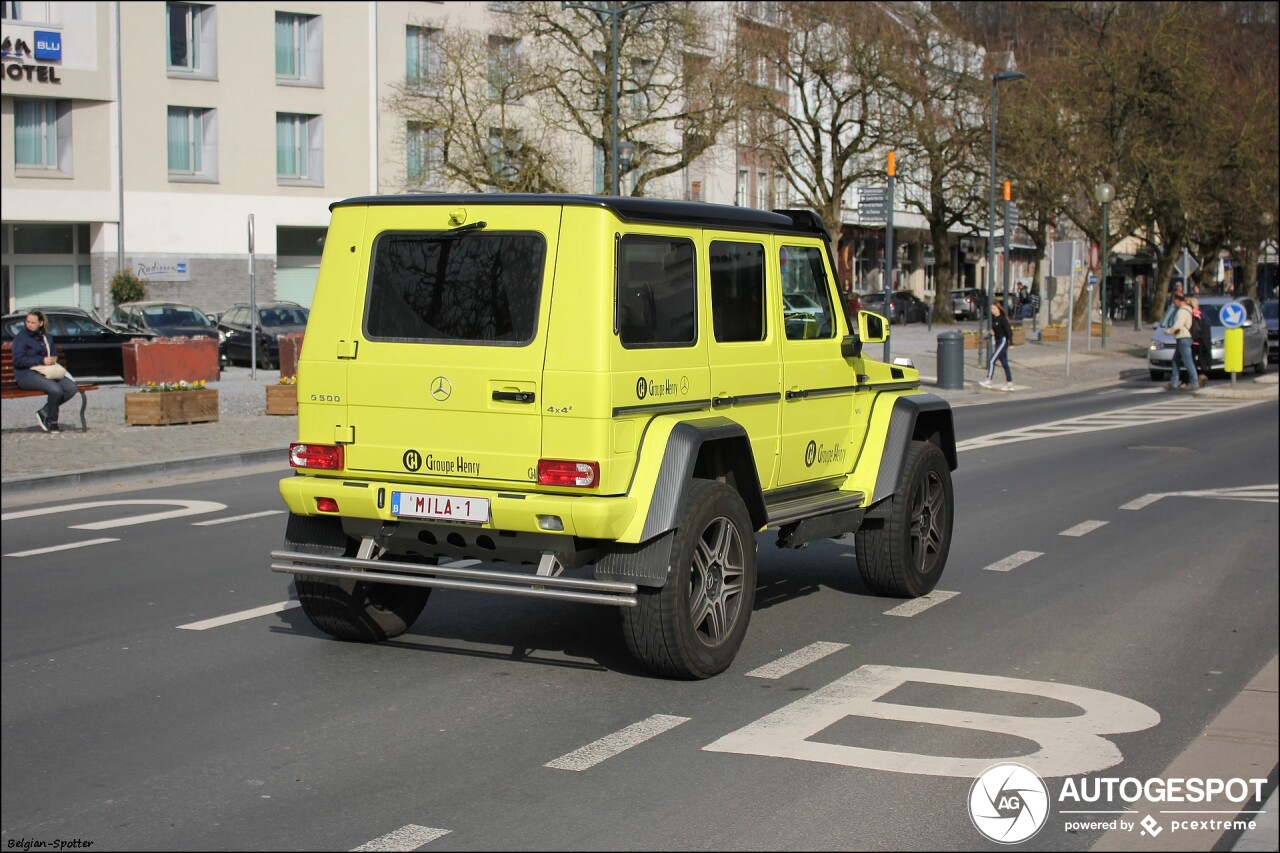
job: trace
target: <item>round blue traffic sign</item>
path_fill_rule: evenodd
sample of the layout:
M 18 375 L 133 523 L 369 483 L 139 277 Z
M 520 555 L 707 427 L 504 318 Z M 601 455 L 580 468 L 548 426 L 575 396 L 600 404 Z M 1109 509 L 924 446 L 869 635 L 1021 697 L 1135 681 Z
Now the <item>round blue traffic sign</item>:
M 1223 326 L 1227 328 L 1239 328 L 1244 324 L 1246 317 L 1246 313 L 1244 307 L 1238 303 L 1228 303 L 1220 309 L 1219 315 Z

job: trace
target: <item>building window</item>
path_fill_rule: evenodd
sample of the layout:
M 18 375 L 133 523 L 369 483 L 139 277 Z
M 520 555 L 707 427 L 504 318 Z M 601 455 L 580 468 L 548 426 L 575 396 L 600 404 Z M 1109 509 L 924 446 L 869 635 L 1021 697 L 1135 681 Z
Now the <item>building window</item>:
M 71 118 L 70 101 L 65 100 L 29 99 L 14 99 L 14 164 L 16 169 L 54 171 L 71 174 Z
M 438 46 L 439 30 L 409 25 L 406 29 L 406 81 L 411 84 L 422 84 L 439 73 L 439 59 Z
M 630 91 L 631 110 L 637 115 L 647 115 L 649 111 L 649 93 L 656 64 L 653 60 L 633 59 L 631 65 L 633 85 Z
M 756 199 L 757 199 L 756 206 L 760 209 L 769 209 L 769 200 L 768 173 L 763 171 L 758 171 L 757 174 Z
M 3 4 L 3 16 L 4 20 L 24 21 L 34 23 L 52 23 L 50 2 L 11 2 L 7 0 Z
M 321 46 L 322 42 L 321 20 L 320 16 L 290 14 L 277 12 L 275 16 L 275 45 L 277 82 L 319 86 L 322 82 Z
M 323 184 L 323 176 L 321 154 L 323 148 L 321 117 L 308 115 L 277 113 L 276 124 L 277 175 L 278 182 L 284 184 L 318 186 Z
M 439 130 L 422 123 L 412 122 L 406 127 L 406 182 L 408 186 L 424 189 L 438 190 L 442 187 L 441 174 L 441 150 L 438 137 Z
M 216 112 L 210 109 L 179 107 L 169 107 L 167 125 L 168 170 L 171 179 L 197 178 L 207 180 L 216 179 Z
M 515 90 L 519 61 L 519 42 L 515 39 L 491 35 L 488 40 L 489 54 L 489 71 L 488 75 L 491 97 L 502 103 L 511 103 L 519 100 L 519 93 Z
M 747 205 L 748 199 L 748 187 L 750 174 L 748 169 L 742 169 L 740 168 L 737 173 L 737 180 L 735 192 L 735 205 L 741 207 Z
M 501 189 L 510 187 L 519 176 L 517 161 L 521 144 L 519 132 L 511 129 L 492 128 L 489 135 L 489 167 L 495 186 Z
M 195 76 L 211 78 L 216 74 L 215 11 L 213 6 L 182 3 L 167 3 L 167 68 L 172 76 Z

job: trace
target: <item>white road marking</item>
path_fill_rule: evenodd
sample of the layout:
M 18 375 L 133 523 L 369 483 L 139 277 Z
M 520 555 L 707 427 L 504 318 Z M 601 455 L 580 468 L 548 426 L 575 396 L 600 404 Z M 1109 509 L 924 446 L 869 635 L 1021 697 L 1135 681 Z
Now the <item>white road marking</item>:
M 86 524 L 72 525 L 70 529 L 100 530 L 133 525 L 196 514 L 203 514 L 225 510 L 226 506 L 219 502 L 184 500 L 113 500 L 89 501 L 0 514 L 0 521 L 5 521 L 107 506 L 163 505 L 181 507 L 179 509 Z
M 1019 551 L 997 562 L 985 567 L 984 570 L 1006 572 L 1043 555 L 1043 552 L 1027 551 Z
M 1150 493 L 1120 506 L 1120 509 L 1133 510 L 1140 510 L 1166 497 L 1183 497 L 1232 500 L 1251 502 L 1280 503 L 1280 484 L 1261 485 L 1230 488 L 1160 493 Z
M 20 557 L 33 556 L 79 548 L 119 541 L 121 540 L 114 538 L 101 538 L 97 539 L 68 543 L 20 552 L 15 552 L 3 555 L 7 557 Z
M 1108 521 L 1093 520 L 1089 520 L 1080 523 L 1070 528 L 1059 533 L 1060 536 L 1080 537 L 1085 535 L 1108 524 Z
M 367 851 L 412 851 L 451 832 L 450 830 L 422 826 L 410 824 L 352 849 L 352 853 Z
M 1102 735 L 1146 730 L 1160 723 L 1160 715 L 1148 706 L 1116 694 L 1077 686 L 988 675 L 902 667 L 863 665 L 853 672 L 703 747 L 707 751 L 764 756 L 902 773 L 971 779 L 1001 760 L 1018 761 L 1043 776 L 1084 775 L 1116 765 L 1125 758 L 1115 744 Z M 903 734 L 922 724 L 1006 735 L 1036 744 L 1030 753 L 1020 744 L 1011 747 L 1022 751 L 1006 757 L 988 753 L 980 756 L 936 755 L 852 746 L 823 739 L 824 732 L 847 718 L 887 720 L 903 724 Z M 1043 696 L 1075 707 L 1061 716 L 1044 717 L 979 712 L 969 708 L 941 708 L 895 703 L 883 698 L 907 684 L 940 685 L 1025 696 Z
M 960 594 L 954 591 L 935 590 L 926 595 L 909 601 L 886 611 L 883 615 L 905 617 L 912 617 L 954 597 Z
M 670 715 L 656 714 L 545 764 L 547 768 L 577 771 L 584 771 L 601 762 L 685 722 L 691 718 Z
M 301 606 L 299 601 L 294 600 L 282 602 L 205 620 L 178 626 L 179 629 L 200 631 L 276 613 Z
M 846 648 L 849 644 L 825 642 L 816 642 L 772 662 L 745 673 L 746 676 L 768 679 L 777 679 L 789 674 L 815 661 Z
M 984 449 L 1029 440 L 1164 422 L 1217 413 L 1257 404 L 1261 400 L 1229 400 L 1218 398 L 1188 398 L 1184 397 L 1113 411 L 1060 420 L 973 438 L 957 443 L 957 451 Z
M 283 510 L 271 510 L 266 511 L 197 522 L 192 522 L 193 526 L 210 526 L 268 516 L 283 514 Z

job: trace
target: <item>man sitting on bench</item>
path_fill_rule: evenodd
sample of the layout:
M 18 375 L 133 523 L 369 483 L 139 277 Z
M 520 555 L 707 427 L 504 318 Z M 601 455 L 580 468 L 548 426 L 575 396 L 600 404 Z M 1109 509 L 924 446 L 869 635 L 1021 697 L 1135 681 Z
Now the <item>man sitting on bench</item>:
M 58 363 L 55 346 L 46 332 L 46 316 L 40 310 L 32 310 L 26 315 L 24 328 L 15 336 L 12 345 L 12 353 L 15 382 L 21 389 L 44 392 L 47 396 L 46 406 L 37 411 L 37 422 L 44 432 L 59 431 L 58 416 L 60 407 L 75 396 L 79 391 L 76 383 Z

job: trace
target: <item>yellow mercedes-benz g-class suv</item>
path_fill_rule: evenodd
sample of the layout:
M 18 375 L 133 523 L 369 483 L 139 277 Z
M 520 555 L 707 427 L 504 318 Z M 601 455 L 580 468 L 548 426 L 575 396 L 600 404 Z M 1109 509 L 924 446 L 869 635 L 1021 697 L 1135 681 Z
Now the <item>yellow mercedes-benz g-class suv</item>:
M 302 609 L 319 630 L 346 640 L 379 641 L 402 634 L 420 616 L 432 588 L 484 591 L 619 606 L 628 647 L 645 666 L 661 675 L 708 678 L 729 666 L 742 644 L 755 600 L 757 532 L 775 528 L 780 548 L 853 534 L 861 580 L 878 595 L 920 596 L 935 588 L 951 542 L 956 454 L 950 406 L 920 389 L 917 370 L 864 357 L 861 345 L 886 340 L 885 318 L 862 311 L 852 324 L 837 287 L 827 231 L 812 212 L 756 210 L 701 203 L 593 196 L 477 194 L 356 198 L 335 203 L 298 368 L 298 441 L 289 448 L 294 474 L 279 483 L 289 514 L 283 549 L 272 553 L 272 569 L 293 574 Z

